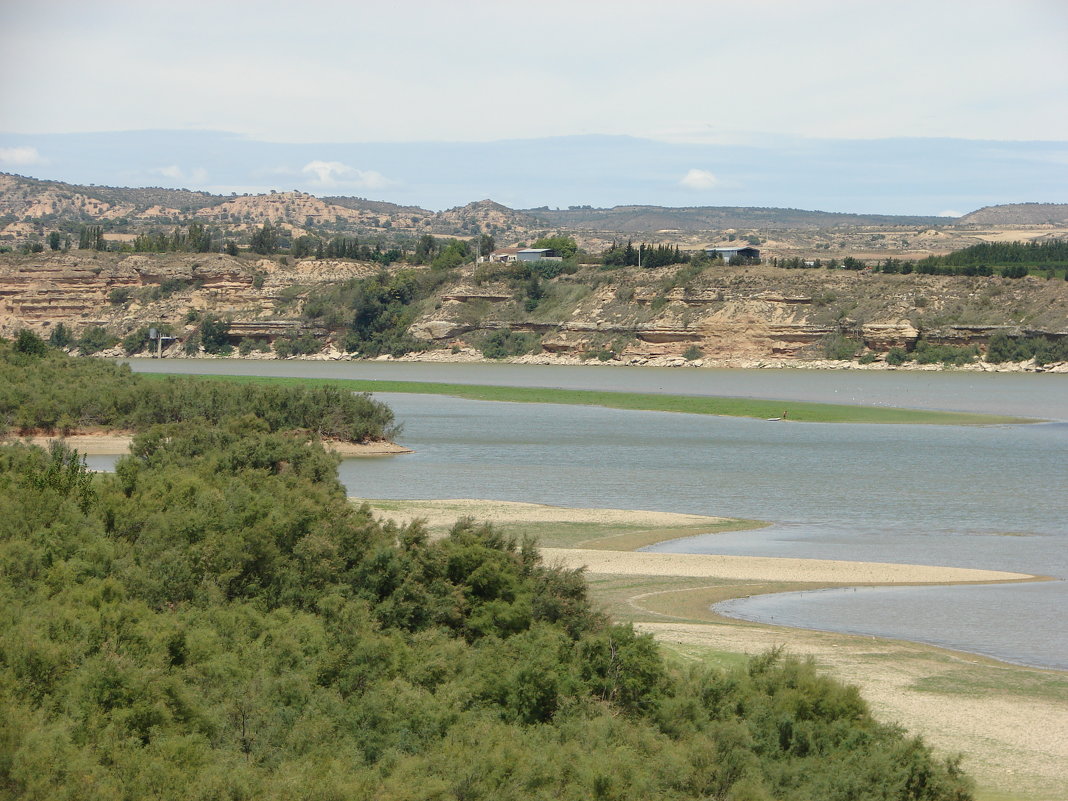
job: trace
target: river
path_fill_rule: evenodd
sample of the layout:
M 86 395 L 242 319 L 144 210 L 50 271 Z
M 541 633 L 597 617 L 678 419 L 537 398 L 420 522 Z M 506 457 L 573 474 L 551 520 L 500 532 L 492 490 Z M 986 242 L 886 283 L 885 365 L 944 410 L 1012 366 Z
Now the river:
M 658 550 L 942 564 L 1018 571 L 1051 576 L 1052 582 L 1002 586 L 876 589 L 770 596 L 731 602 L 723 609 L 734 616 L 783 624 L 917 640 L 1035 666 L 1068 669 L 1068 513 L 1068 376 L 896 371 L 725 370 L 289 361 L 184 360 L 130 360 L 135 370 L 435 381 L 740 396 L 957 410 L 1040 417 L 1053 422 L 990 427 L 768 423 L 757 420 L 541 404 L 492 403 L 423 395 L 382 394 L 405 426 L 400 441 L 417 452 L 393 458 L 345 460 L 340 475 L 352 496 L 388 498 L 474 497 L 591 507 L 636 508 L 765 519 L 774 524 L 762 530 L 689 538 L 653 546 Z

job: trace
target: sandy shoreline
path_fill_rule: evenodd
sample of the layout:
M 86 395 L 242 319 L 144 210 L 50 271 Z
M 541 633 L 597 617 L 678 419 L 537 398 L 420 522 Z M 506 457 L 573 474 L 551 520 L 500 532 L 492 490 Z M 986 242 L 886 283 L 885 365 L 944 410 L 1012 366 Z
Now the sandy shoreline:
M 104 433 L 74 434 L 68 436 L 49 436 L 13 437 L 0 441 L 5 442 L 21 441 L 47 448 L 54 441 L 61 441 L 84 455 L 122 455 L 128 453 L 134 436 L 129 433 L 108 432 Z M 411 453 L 410 449 L 388 441 L 364 443 L 356 443 L 322 440 L 327 449 L 344 456 L 375 456 Z
M 461 516 L 492 523 L 505 533 L 545 532 L 574 526 L 573 547 L 542 547 L 546 563 L 586 569 L 592 599 L 612 616 L 654 636 L 665 650 L 685 662 L 725 664 L 736 654 L 755 655 L 781 645 L 788 653 L 815 658 L 823 670 L 859 689 L 880 720 L 901 725 L 924 738 L 943 755 L 963 755 L 963 768 L 979 782 L 979 800 L 1063 801 L 1068 795 L 1068 673 L 1007 664 L 979 656 L 912 642 L 776 626 L 719 617 L 708 608 L 717 600 L 744 595 L 828 586 L 936 584 L 1031 581 L 1040 578 L 1015 572 L 925 565 L 605 550 L 589 546 L 619 538 L 610 536 L 622 528 L 657 527 L 662 541 L 721 526 L 725 519 L 695 515 L 608 509 L 583 509 L 469 499 L 401 501 L 367 500 L 376 515 L 402 523 L 421 518 L 432 536 L 442 536 Z
M 726 579 L 739 581 L 825 583 L 849 585 L 860 584 L 941 584 L 1033 581 L 1038 578 L 1029 574 L 989 570 L 896 563 L 880 563 L 773 557 L 610 551 L 587 549 L 542 548 L 542 556 L 551 564 L 560 564 L 568 568 L 584 568 L 591 574 L 666 576 Z

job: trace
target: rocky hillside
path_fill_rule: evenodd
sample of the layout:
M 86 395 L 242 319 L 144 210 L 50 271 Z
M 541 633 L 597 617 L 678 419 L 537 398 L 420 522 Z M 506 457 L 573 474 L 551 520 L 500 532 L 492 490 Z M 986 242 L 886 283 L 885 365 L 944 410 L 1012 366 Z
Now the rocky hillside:
M 931 343 L 984 346 L 993 333 L 1068 336 L 1068 281 L 1025 278 L 901 275 L 821 269 L 785 270 L 768 266 L 665 267 L 653 270 L 581 268 L 532 284 L 509 265 L 469 265 L 447 273 L 405 267 L 428 292 L 413 299 L 408 334 L 442 355 L 481 351 L 494 342 L 506 349 L 554 358 L 586 356 L 635 363 L 683 357 L 721 364 L 746 364 L 762 360 L 822 358 L 843 338 L 879 358 L 893 347 L 912 348 L 921 337 Z M 98 326 L 118 339 L 144 325 L 167 325 L 183 341 L 207 314 L 229 319 L 232 344 L 247 340 L 265 348 L 283 337 L 314 336 L 317 349 L 341 351 L 353 312 L 334 290 L 349 280 L 378 275 L 380 266 L 365 262 L 269 259 L 207 254 L 131 255 L 76 251 L 66 254 L 0 255 L 0 335 L 8 336 L 26 326 L 47 336 L 60 322 L 76 336 Z
M 961 217 L 956 222 L 961 225 L 1049 225 L 1062 226 L 1068 224 L 1068 204 L 1024 203 L 990 206 L 979 209 Z
M 269 221 L 290 241 L 305 235 L 324 241 L 341 235 L 384 247 L 412 247 L 421 235 L 468 238 L 491 234 L 499 247 L 531 242 L 546 235 L 569 234 L 590 253 L 599 253 L 613 243 L 628 240 L 668 244 L 689 250 L 746 240 L 761 247 L 765 257 L 802 258 L 920 259 L 987 241 L 1030 241 L 1068 236 L 1068 221 L 1052 225 L 1049 220 L 1066 219 L 1068 205 L 1032 204 L 986 208 L 960 219 L 826 213 L 793 209 L 767 208 L 618 206 L 610 209 L 588 208 L 515 210 L 487 199 L 438 212 L 356 197 L 318 197 L 299 191 L 224 196 L 186 190 L 81 186 L 0 173 L 0 251 L 39 248 L 54 231 L 77 242 L 84 225 L 100 225 L 109 248 L 129 248 L 138 234 L 168 234 L 195 221 L 204 224 L 217 250 L 226 239 L 246 248 L 254 231 Z

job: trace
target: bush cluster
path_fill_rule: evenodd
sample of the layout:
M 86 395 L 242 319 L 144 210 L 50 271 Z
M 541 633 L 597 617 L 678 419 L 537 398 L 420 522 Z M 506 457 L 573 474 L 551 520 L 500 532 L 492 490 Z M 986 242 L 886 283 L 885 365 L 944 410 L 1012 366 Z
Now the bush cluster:
M 29 355 L 9 346 L 0 345 L 0 432 L 11 428 L 21 432 L 96 427 L 139 431 L 160 423 L 199 421 L 212 425 L 230 416 L 254 415 L 274 431 L 301 429 L 326 437 L 355 441 L 385 438 L 397 433 L 391 409 L 366 395 L 354 394 L 332 387 L 286 386 L 250 383 L 244 384 L 205 379 L 171 377 L 159 380 L 133 374 L 127 366 L 101 360 L 78 359 L 53 351 L 43 356 Z
M 1021 336 L 1015 337 L 999 332 L 991 337 L 987 347 L 986 360 L 992 363 L 1000 363 L 1012 361 L 1023 361 L 1034 359 L 1039 365 L 1054 362 L 1068 361 L 1068 336 L 1054 339 L 1041 336 Z
M 532 542 L 518 543 L 483 525 L 462 520 L 445 539 L 430 541 L 421 525 L 385 525 L 347 501 L 332 458 L 316 444 L 270 431 L 265 420 L 250 414 L 211 426 L 182 422 L 141 433 L 113 474 L 91 475 L 63 448 L 0 447 L 0 720 L 0 793 L 24 799 L 469 799 L 822 799 L 960 801 L 971 797 L 955 762 L 939 763 L 922 743 L 874 720 L 857 692 L 820 675 L 808 664 L 772 652 L 737 670 L 675 669 L 664 662 L 653 640 L 592 611 L 581 574 L 542 565 Z

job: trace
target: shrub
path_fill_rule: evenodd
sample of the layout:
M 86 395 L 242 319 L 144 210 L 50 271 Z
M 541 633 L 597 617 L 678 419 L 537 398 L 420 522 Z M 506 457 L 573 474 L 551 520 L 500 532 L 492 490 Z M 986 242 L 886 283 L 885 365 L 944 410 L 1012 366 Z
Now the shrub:
M 683 356 L 687 361 L 693 361 L 702 358 L 703 354 L 702 350 L 696 345 L 691 345 L 684 351 Z
M 14 346 L 14 351 L 30 356 L 44 356 L 48 351 L 48 346 L 42 338 L 32 331 L 25 329 L 20 329 L 17 333 Z
M 309 333 L 304 333 L 299 336 L 292 334 L 279 338 L 274 343 L 274 352 L 282 358 L 294 355 L 308 355 L 319 352 L 322 348 L 322 343 Z
M 540 344 L 539 338 L 534 334 L 509 331 L 494 331 L 487 336 L 481 348 L 483 355 L 487 358 L 498 359 L 528 354 L 534 351 Z
M 201 343 L 206 353 L 227 355 L 231 350 L 229 338 L 229 330 L 230 324 L 228 320 L 224 320 L 212 315 L 203 317 L 199 330 Z
M 824 337 L 821 343 L 821 348 L 825 358 L 835 360 L 852 360 L 862 345 L 861 343 L 854 339 L 838 334 L 831 334 Z
M 133 293 L 132 287 L 115 287 L 108 294 L 109 302 L 113 305 L 123 305 L 129 301 Z
M 103 328 L 99 326 L 90 326 L 84 330 L 77 342 L 78 349 L 84 355 L 90 355 L 110 347 L 116 343 L 117 338 L 111 335 Z
M 905 363 L 908 359 L 908 353 L 904 348 L 898 347 L 892 347 L 886 355 L 886 362 L 893 366 L 899 366 Z

